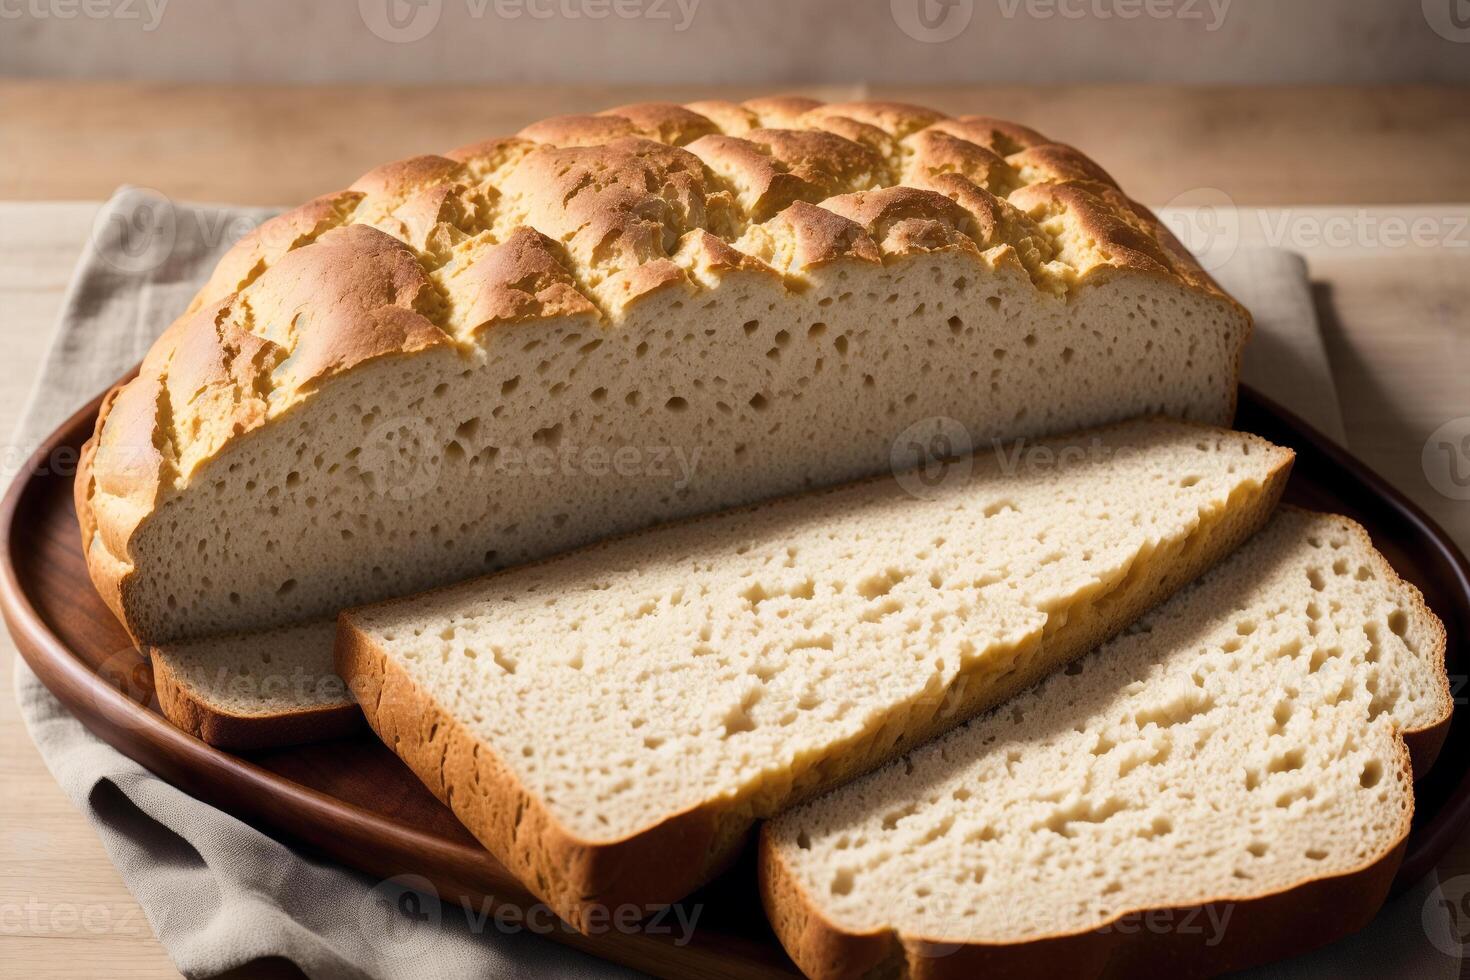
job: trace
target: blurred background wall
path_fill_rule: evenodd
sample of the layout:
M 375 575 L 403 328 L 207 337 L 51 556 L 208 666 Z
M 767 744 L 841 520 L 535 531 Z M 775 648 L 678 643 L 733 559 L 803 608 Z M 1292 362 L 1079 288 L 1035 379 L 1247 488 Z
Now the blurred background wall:
M 451 82 L 744 83 L 789 84 L 863 81 L 878 83 L 1157 81 L 1196 83 L 1470 82 L 1470 0 L 363 0 L 333 4 L 294 0 L 0 0 L 0 75 L 224 82 Z

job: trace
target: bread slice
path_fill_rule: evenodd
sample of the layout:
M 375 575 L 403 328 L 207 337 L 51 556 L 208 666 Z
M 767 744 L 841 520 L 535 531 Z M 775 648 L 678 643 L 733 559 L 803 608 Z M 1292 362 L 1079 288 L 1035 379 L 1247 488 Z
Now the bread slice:
M 676 901 L 731 858 L 754 820 L 864 770 L 951 726 L 1084 652 L 1219 558 L 1265 521 L 1284 482 L 1292 454 L 1252 436 L 1170 421 L 1143 421 L 962 459 L 937 479 L 883 478 L 662 528 L 424 595 L 342 614 L 337 668 L 355 689 L 370 724 L 485 845 L 563 918 L 582 925 L 592 907 Z
M 329 738 L 349 733 L 361 727 L 361 716 L 354 699 L 332 667 L 336 621 L 328 620 L 306 625 L 149 648 L 156 690 L 164 713 L 175 725 L 211 744 L 232 749 L 258 749 Z
M 751 102 L 629 106 L 599 115 L 546 120 L 517 136 L 381 166 L 352 185 L 266 223 L 229 252 L 186 314 L 149 351 L 138 376 L 106 400 L 76 480 L 77 510 L 92 580 L 136 640 L 155 644 L 331 617 L 341 609 L 516 564 L 658 522 L 885 471 L 894 439 L 917 424 L 930 439 L 938 416 L 957 420 L 977 442 L 1066 431 L 1150 413 L 1226 424 L 1250 320 L 1156 221 L 1083 154 L 1013 124 L 886 103 Z
M 1376 914 L 1401 858 L 1413 807 L 1412 777 L 1428 769 L 1445 735 L 1453 705 L 1444 668 L 1445 632 L 1416 589 L 1400 580 L 1359 526 L 1343 518 L 1286 509 L 1225 563 L 1100 649 L 1021 697 L 860 781 L 767 823 L 760 850 L 761 886 L 769 917 L 788 952 L 809 977 L 1211 976 L 1309 949 L 1354 931 Z

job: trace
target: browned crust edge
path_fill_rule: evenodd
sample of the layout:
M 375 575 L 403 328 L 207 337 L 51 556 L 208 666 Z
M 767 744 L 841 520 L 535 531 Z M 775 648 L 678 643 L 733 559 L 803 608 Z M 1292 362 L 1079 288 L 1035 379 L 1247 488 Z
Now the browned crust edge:
M 90 576 L 99 595 L 132 641 L 138 644 L 138 638 L 133 631 L 122 596 L 124 578 L 92 554 L 93 539 L 97 531 L 97 519 L 92 503 L 95 457 L 104 427 L 114 401 L 132 378 L 124 379 L 110 389 L 102 398 L 92 433 L 80 449 L 76 474 L 73 484 L 73 500 L 80 531 L 82 550 Z
M 355 703 L 348 702 L 262 715 L 243 715 L 234 713 L 201 697 L 174 672 L 168 659 L 153 648 L 148 649 L 156 691 L 163 714 L 175 726 L 211 745 L 225 749 L 250 751 L 325 740 L 352 734 L 363 727 L 362 714 Z
M 645 906 L 677 901 L 721 871 L 744 841 L 758 818 L 730 801 L 697 805 L 623 840 L 587 842 L 566 828 L 534 793 L 527 790 L 500 757 L 414 683 L 402 667 L 353 623 L 349 610 L 340 616 L 335 653 L 337 671 L 353 691 L 371 728 L 505 867 L 564 919 L 579 929 L 611 908 L 626 904 Z M 844 764 L 823 766 L 819 779 L 795 779 L 779 805 L 787 806 L 853 779 L 1019 692 L 1102 642 L 1230 553 L 1268 520 L 1285 488 L 1295 454 L 1275 446 L 1279 463 L 1247 498 L 1198 530 L 1157 575 L 1143 577 L 1101 620 L 1081 619 L 1081 625 L 1059 629 L 1046 645 L 1061 652 L 995 681 L 981 694 L 972 693 L 952 715 L 916 725 L 896 742 L 869 738 L 824 758 L 842 758 Z M 474 793 L 455 792 L 455 787 L 473 787 Z
M 831 921 L 797 881 L 764 827 L 759 836 L 758 873 L 760 893 L 767 916 L 783 947 L 809 978 L 824 980 L 870 975 L 946 980 L 985 976 L 1110 978 L 1136 976 L 1211 976 L 1273 962 L 1323 946 L 1365 927 L 1382 906 L 1406 850 L 1413 807 L 1403 814 L 1397 836 L 1379 857 L 1343 874 L 1306 880 L 1291 888 L 1248 899 L 1220 898 L 1188 907 L 1124 910 L 1103 926 L 1084 932 L 1049 936 L 1018 944 L 942 944 L 906 938 L 888 929 L 856 934 Z M 1436 659 L 1442 679 L 1441 718 L 1421 729 L 1396 732 L 1400 771 L 1415 780 L 1429 771 L 1448 732 L 1455 703 L 1444 667 L 1447 637 L 1444 627 L 1415 586 L 1403 579 L 1375 547 L 1381 571 L 1436 628 Z M 1206 944 L 1206 931 L 1107 928 L 1152 914 L 1169 916 L 1168 921 L 1210 922 L 1209 915 L 1222 916 L 1228 906 L 1231 919 L 1218 945 Z M 1350 531 L 1371 544 L 1371 538 L 1359 523 L 1342 517 Z

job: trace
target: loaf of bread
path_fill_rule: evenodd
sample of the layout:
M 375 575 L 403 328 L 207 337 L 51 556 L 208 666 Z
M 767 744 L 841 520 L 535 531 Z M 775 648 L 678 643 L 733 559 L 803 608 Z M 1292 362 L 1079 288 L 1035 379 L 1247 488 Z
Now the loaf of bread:
M 362 717 L 350 692 L 333 668 L 334 619 L 309 624 L 149 647 L 155 686 L 163 713 L 180 728 L 213 745 L 233 749 L 258 749 L 329 738 L 359 730 Z
M 1250 323 L 1161 226 L 1085 156 L 1019 125 L 886 103 L 827 104 L 785 97 L 737 103 L 648 104 L 541 122 L 514 136 L 390 164 L 260 227 L 230 250 L 188 310 L 150 350 L 137 377 L 107 397 L 75 486 L 87 565 L 99 590 L 134 638 L 152 645 L 308 621 L 344 608 L 554 553 L 604 535 L 887 469 L 896 436 L 927 442 L 953 418 L 977 441 L 1063 431 L 1151 412 L 1221 424 L 1232 416 L 1238 359 Z
M 1233 557 L 1106 645 L 1017 699 L 876 773 L 766 824 L 760 850 L 761 886 L 769 917 L 787 950 L 810 978 L 1214 976 L 1310 949 L 1364 926 L 1381 905 L 1402 855 L 1413 809 L 1413 777 L 1428 770 L 1447 731 L 1453 704 L 1444 666 L 1445 632 L 1416 589 L 1402 582 L 1354 522 L 1287 508 Z
M 980 455 L 928 483 L 885 477 L 662 527 L 437 591 L 342 614 L 336 662 L 376 732 L 510 870 L 566 920 L 580 926 L 615 905 L 676 901 L 722 867 L 756 819 L 871 767 L 1014 693 L 1086 651 L 1222 556 L 1265 521 L 1284 482 L 1292 455 L 1253 436 L 1172 421 L 1142 421 Z

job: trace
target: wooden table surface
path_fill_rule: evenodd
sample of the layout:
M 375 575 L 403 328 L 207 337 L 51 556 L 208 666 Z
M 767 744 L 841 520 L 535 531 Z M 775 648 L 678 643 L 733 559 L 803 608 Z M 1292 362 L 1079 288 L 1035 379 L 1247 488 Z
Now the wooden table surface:
M 1001 87 L 906 89 L 851 87 L 812 90 L 826 98 L 894 98 L 1018 119 L 1085 149 L 1143 202 L 1271 206 L 1238 212 L 1241 239 L 1293 247 L 1307 255 L 1351 449 L 1429 511 L 1470 551 L 1470 504 L 1438 493 L 1420 462 L 1426 439 L 1442 422 L 1470 415 L 1470 91 L 1446 88 L 1331 88 Z M 0 80 L 0 201 L 101 201 L 121 182 L 146 186 L 178 199 L 288 204 L 341 187 L 378 162 L 514 131 L 537 117 L 639 100 L 740 95 L 732 90 L 538 88 L 225 88 Z M 0 976 L 177 976 L 89 826 L 57 788 L 22 728 L 10 690 L 13 649 L 6 636 L 0 647 Z M 50 336 L 70 271 L 89 229 L 92 208 L 5 207 L 0 215 L 0 334 L 6 350 L 0 372 L 0 426 L 12 430 Z M 1470 874 L 1469 839 L 1442 864 L 1441 877 Z M 69 924 L 76 909 L 101 909 L 106 928 L 86 931 Z M 281 974 L 280 963 L 247 972 Z

